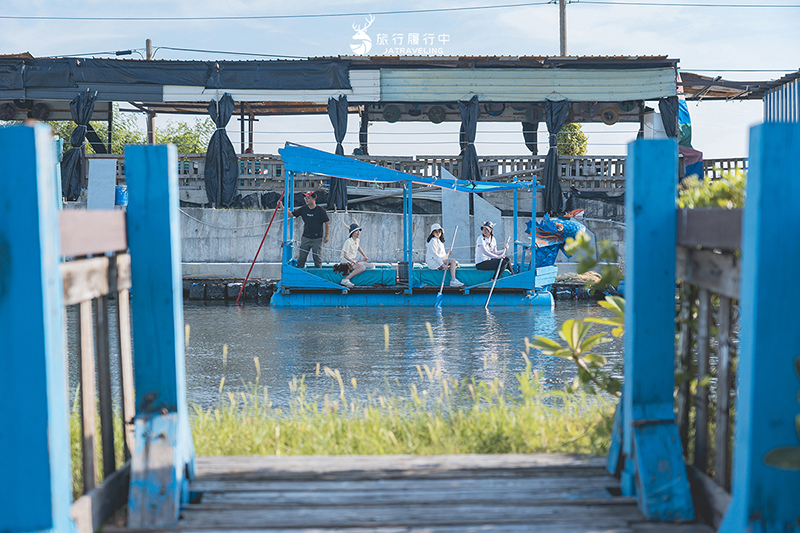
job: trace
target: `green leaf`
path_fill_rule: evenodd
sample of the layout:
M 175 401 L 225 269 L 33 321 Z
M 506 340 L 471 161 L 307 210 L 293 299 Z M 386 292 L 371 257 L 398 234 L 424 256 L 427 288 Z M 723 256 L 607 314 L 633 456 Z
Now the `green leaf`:
M 578 371 L 578 376 L 580 379 L 582 383 L 586 383 L 592 379 L 592 374 L 585 369 L 579 366 Z
M 606 358 L 600 354 L 588 353 L 581 358 L 589 364 L 594 366 L 601 367 L 606 364 Z
M 782 447 L 771 450 L 765 455 L 764 460 L 765 464 L 783 470 L 800 470 L 800 446 L 792 446 L 790 447 Z
M 534 336 L 532 341 L 528 341 L 528 345 L 544 352 L 552 352 L 563 349 L 561 345 L 554 340 L 539 336 Z
M 584 352 L 590 350 L 596 346 L 607 343 L 613 340 L 605 336 L 605 333 L 600 333 L 587 338 L 581 344 L 581 351 Z

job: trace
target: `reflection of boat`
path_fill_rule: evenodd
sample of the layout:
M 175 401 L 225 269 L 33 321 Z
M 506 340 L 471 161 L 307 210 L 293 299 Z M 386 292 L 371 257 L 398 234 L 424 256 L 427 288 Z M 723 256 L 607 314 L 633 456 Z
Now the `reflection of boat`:
M 294 174 L 303 173 L 371 183 L 403 183 L 403 259 L 393 264 L 379 265 L 351 279 L 357 285 L 349 290 L 340 284 L 342 275 L 333 271 L 333 263 L 319 268 L 297 268 L 293 262 L 294 225 L 290 223 L 285 209 L 281 279 L 270 303 L 276 307 L 335 306 L 434 306 L 444 272 L 415 264 L 410 270 L 407 265 L 412 265 L 412 183 L 462 192 L 466 194 L 514 190 L 514 234 L 517 228 L 517 190 L 540 188 L 535 182 L 513 182 L 509 183 L 473 182 L 451 178 L 420 177 L 302 146 L 288 144 L 280 152 L 287 174 L 284 183 L 288 209 L 294 209 Z M 496 282 L 491 300 L 491 306 L 552 305 L 553 299 L 548 289 L 555 279 L 557 266 L 538 266 L 535 258 L 521 251 L 522 260 L 514 265 L 515 275 L 505 271 Z M 458 271 L 458 278 L 466 284 L 463 288 L 449 288 L 449 273 L 445 275 L 443 305 L 484 306 L 491 287 L 494 272 L 477 270 L 475 266 L 462 263 Z M 514 258 L 522 243 L 514 239 Z

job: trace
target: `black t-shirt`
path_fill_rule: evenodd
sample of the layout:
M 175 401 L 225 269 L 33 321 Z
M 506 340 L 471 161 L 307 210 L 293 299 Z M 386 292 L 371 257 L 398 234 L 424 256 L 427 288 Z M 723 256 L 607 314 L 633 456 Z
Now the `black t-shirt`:
M 303 236 L 309 238 L 319 238 L 323 237 L 323 224 L 330 220 L 324 208 L 318 205 L 311 210 L 306 204 L 293 211 L 294 217 L 301 216 L 304 222 Z

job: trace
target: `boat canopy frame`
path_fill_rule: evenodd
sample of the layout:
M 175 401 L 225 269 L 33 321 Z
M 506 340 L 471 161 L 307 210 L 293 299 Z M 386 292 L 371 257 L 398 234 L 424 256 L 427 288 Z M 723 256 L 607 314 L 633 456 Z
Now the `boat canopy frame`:
M 413 265 L 412 215 L 413 197 L 412 190 L 413 184 L 417 184 L 462 192 L 470 194 L 513 190 L 513 231 L 514 237 L 513 260 L 515 266 L 518 262 L 518 249 L 520 244 L 517 240 L 518 230 L 518 191 L 544 188 L 534 180 L 528 181 L 495 182 L 461 180 L 456 178 L 416 176 L 370 163 L 293 143 L 287 142 L 284 148 L 279 149 L 286 173 L 284 184 L 284 194 L 287 207 L 284 212 L 282 255 L 282 267 L 288 266 L 293 258 L 294 238 L 294 225 L 289 223 L 289 210 L 294 210 L 295 176 L 301 174 L 344 179 L 354 181 L 373 183 L 402 183 L 403 193 L 403 258 L 409 269 L 409 280 Z M 412 294 L 412 286 L 410 282 L 405 293 Z

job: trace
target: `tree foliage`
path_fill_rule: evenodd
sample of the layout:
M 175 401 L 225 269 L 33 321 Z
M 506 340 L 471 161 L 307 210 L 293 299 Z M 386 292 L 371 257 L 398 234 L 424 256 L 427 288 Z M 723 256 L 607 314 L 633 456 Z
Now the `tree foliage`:
M 730 171 L 723 171 L 721 179 L 700 181 L 696 176 L 690 176 L 682 181 L 679 190 L 679 197 L 678 204 L 679 208 L 689 208 L 712 207 L 731 209 L 744 207 L 745 197 L 746 173 L 741 170 L 737 169 Z
M 559 155 L 585 155 L 587 152 L 587 145 L 588 137 L 583 133 L 581 124 L 577 123 L 569 123 L 564 125 L 557 134 L 557 143 Z

